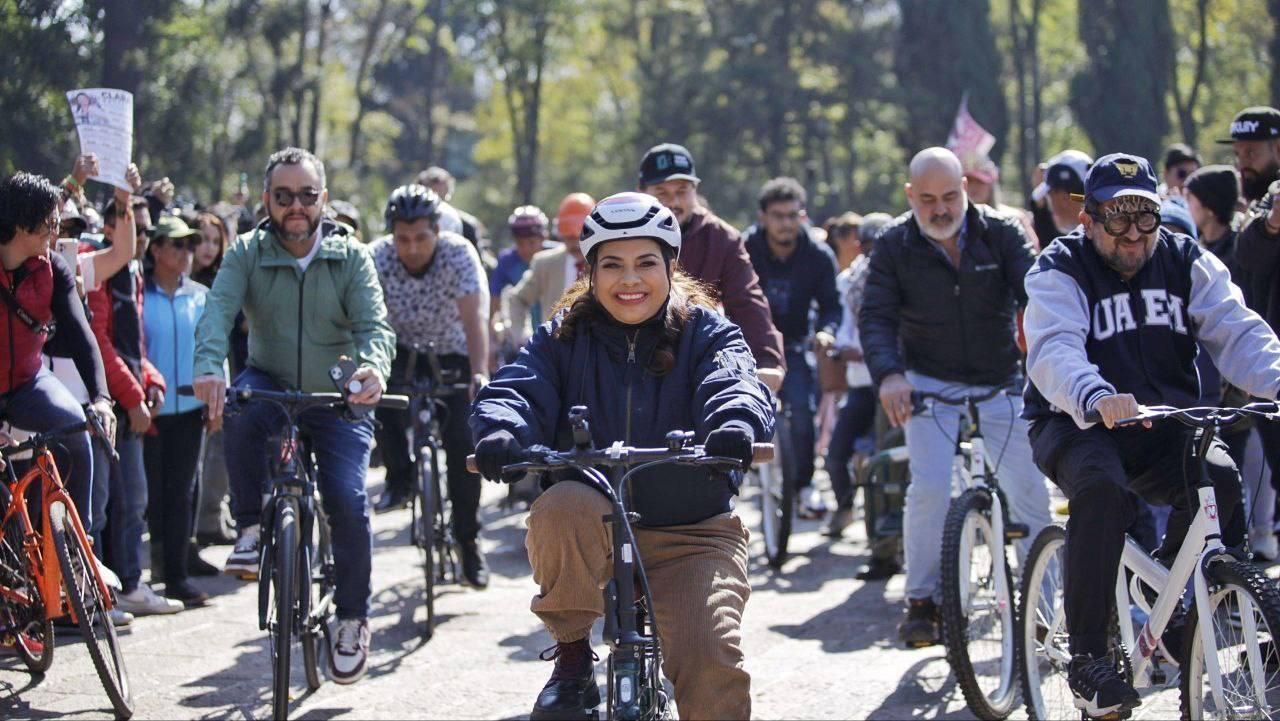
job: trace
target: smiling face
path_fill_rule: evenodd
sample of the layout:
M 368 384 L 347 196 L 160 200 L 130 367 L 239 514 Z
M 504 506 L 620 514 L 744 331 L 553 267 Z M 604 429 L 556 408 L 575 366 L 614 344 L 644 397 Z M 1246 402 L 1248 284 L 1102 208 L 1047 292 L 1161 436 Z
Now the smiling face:
M 1102 222 L 1082 212 L 1079 219 L 1098 253 L 1110 267 L 1126 279 L 1132 278 L 1152 256 L 1158 235 L 1158 227 L 1147 233 L 1140 232 L 1137 222 L 1131 222 L 1126 232 L 1119 236 L 1109 233 Z M 1147 199 L 1130 196 L 1107 200 L 1099 206 L 1098 215 L 1105 220 L 1118 215 L 1151 212 L 1159 213 L 1159 205 Z
M 670 293 L 671 281 L 658 241 L 647 238 L 608 241 L 596 250 L 591 279 L 595 298 L 616 321 L 628 325 L 639 324 L 653 317 L 661 308 Z

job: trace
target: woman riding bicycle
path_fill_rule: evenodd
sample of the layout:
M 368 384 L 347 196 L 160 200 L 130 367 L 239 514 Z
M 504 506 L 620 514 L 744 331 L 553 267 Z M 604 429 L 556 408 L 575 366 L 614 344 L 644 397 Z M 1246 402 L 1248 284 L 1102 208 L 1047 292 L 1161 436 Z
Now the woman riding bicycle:
M 592 411 L 592 440 L 598 449 L 618 441 L 640 447 L 663 446 L 666 432 L 692 429 L 709 454 L 751 460 L 753 441 L 772 437 L 773 411 L 768 391 L 756 378 L 754 360 L 738 328 L 713 310 L 707 292 L 675 267 L 682 239 L 673 213 L 648 195 L 621 192 L 598 203 L 585 223 L 581 242 L 588 273 L 565 294 L 555 315 L 477 397 L 471 418 L 478 467 L 487 479 L 500 480 L 503 466 L 521 461 L 528 446 L 570 447 L 567 409 L 582 404 Z M 743 666 L 740 626 L 750 589 L 747 573 L 747 531 L 732 509 L 741 476 L 670 464 L 637 474 L 628 490 L 627 507 L 640 515 L 634 534 L 651 587 L 656 624 L 682 718 L 747 718 L 750 714 L 750 679 Z M 608 500 L 585 484 L 552 477 L 531 509 L 526 545 L 539 591 L 531 605 L 557 643 L 544 658 L 557 660 L 552 676 L 538 697 L 530 718 L 571 718 L 599 704 L 589 637 L 593 623 L 602 615 L 601 589 L 610 574 L 610 541 L 602 518 L 611 512 Z

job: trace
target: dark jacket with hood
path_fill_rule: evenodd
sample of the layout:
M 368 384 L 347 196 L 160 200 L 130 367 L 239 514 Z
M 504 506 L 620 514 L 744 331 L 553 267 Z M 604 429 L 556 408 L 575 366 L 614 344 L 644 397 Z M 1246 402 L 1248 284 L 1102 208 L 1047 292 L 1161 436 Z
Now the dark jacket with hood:
M 694 431 L 696 443 L 702 443 L 710 431 L 731 425 L 750 430 L 758 442 L 772 437 L 774 418 L 770 392 L 755 378 L 756 364 L 738 328 L 716 312 L 698 306 L 683 327 L 674 351 L 673 369 L 660 377 L 647 368 L 662 331 L 659 319 L 636 326 L 625 326 L 603 317 L 580 322 L 570 341 L 553 338 L 565 312 L 542 325 L 510 364 L 501 368 L 476 398 L 469 423 L 476 442 L 498 430 L 510 431 L 523 447 L 541 445 L 564 450 L 572 446 L 567 415 L 571 406 L 586 405 L 590 412 L 590 425 L 595 448 L 604 448 L 616 441 L 639 447 L 663 447 L 666 433 L 676 430 Z M 739 479 L 736 474 L 717 473 L 698 468 L 665 465 L 637 474 L 628 486 L 628 509 L 640 513 L 640 525 L 656 527 L 694 523 L 731 510 Z

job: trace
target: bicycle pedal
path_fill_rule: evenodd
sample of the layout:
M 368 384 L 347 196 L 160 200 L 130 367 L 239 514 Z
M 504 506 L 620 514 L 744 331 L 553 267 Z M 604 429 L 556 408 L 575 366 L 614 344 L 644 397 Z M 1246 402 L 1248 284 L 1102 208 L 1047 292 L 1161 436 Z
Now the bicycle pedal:
M 1013 540 L 1026 538 L 1031 534 L 1028 525 L 1019 523 L 1010 523 L 1005 528 L 1005 536 L 1007 540 Z

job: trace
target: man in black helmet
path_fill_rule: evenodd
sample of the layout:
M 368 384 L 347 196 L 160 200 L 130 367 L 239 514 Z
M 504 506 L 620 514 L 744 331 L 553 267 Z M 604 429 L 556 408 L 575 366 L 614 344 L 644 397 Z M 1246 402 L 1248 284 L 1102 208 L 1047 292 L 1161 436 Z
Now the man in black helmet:
M 478 253 L 468 239 L 440 227 L 440 199 L 431 189 L 416 184 L 398 187 L 390 197 L 385 213 L 387 235 L 375 241 L 370 248 L 384 292 L 390 324 L 396 333 L 397 350 L 392 366 L 390 385 L 405 384 L 431 376 L 431 365 L 425 353 L 428 344 L 435 349 L 443 375 L 472 384 L 473 392 L 487 383 L 488 327 L 489 295 Z M 478 546 L 480 477 L 466 471 L 466 456 L 472 450 L 468 422 L 470 394 L 456 393 L 443 400 L 447 409 L 442 430 L 454 529 L 461 551 L 464 578 L 474 587 L 483 589 L 488 583 L 488 569 Z M 406 440 L 408 412 L 381 408 L 377 412 L 382 428 L 376 433 L 387 471 L 385 491 L 374 509 L 380 512 L 405 506 L 411 496 L 414 467 Z

